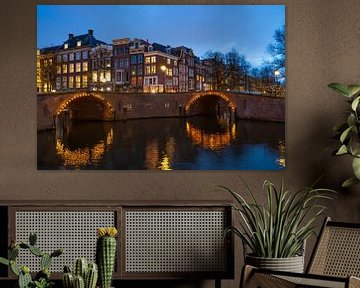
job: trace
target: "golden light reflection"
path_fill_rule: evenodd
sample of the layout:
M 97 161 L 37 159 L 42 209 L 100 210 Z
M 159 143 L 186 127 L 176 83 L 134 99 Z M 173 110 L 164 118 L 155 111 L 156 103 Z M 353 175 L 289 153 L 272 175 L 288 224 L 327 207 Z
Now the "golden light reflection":
M 230 144 L 232 140 L 236 139 L 236 124 L 232 123 L 230 129 L 229 127 L 225 133 L 206 133 L 202 130 L 193 126 L 188 122 L 186 124 L 186 131 L 187 135 L 193 142 L 195 144 L 204 148 L 212 150 L 220 150 L 224 148 Z
M 145 159 L 146 167 L 149 169 L 172 170 L 172 160 L 174 156 L 175 152 L 175 140 L 173 137 L 169 137 L 166 142 L 164 149 L 160 148 L 158 143 L 155 139 L 147 142 L 145 150 Z
M 206 92 L 201 92 L 193 94 L 193 95 L 188 102 L 187 102 L 185 106 L 185 109 L 187 112 L 192 105 L 192 104 L 201 98 L 205 96 L 217 96 L 221 98 L 228 103 L 229 103 L 229 107 L 230 107 L 232 111 L 235 111 L 236 106 L 235 105 L 229 98 L 227 95 L 221 92 L 215 91 L 204 91 Z
M 84 165 L 93 164 L 99 163 L 103 156 L 107 148 L 112 145 L 113 141 L 113 129 L 111 129 L 106 137 L 106 142 L 102 141 L 96 144 L 92 147 L 79 148 L 71 151 L 68 147 L 67 149 L 60 138 L 56 140 L 56 151 L 58 156 L 62 159 L 65 166 L 73 166 L 77 168 Z
M 62 103 L 59 107 L 56 112 L 57 115 L 60 115 L 70 104 L 72 102 L 80 98 L 88 97 L 89 98 L 96 98 L 104 103 L 106 108 L 110 109 L 111 113 L 115 111 L 110 102 L 109 102 L 102 96 L 100 94 L 92 93 L 81 92 L 74 95 L 74 96 L 67 100 Z
M 279 152 L 279 159 L 278 157 L 277 162 L 280 166 L 285 167 L 286 163 L 285 158 L 285 141 L 283 140 L 279 140 L 278 146 Z
M 159 157 L 158 144 L 156 140 L 152 140 L 146 144 L 145 157 L 145 164 L 148 169 L 157 169 L 158 167 L 158 161 Z
M 158 168 L 162 170 L 172 170 L 171 165 L 171 163 L 169 157 L 165 154 L 162 159 L 160 163 L 160 166 Z

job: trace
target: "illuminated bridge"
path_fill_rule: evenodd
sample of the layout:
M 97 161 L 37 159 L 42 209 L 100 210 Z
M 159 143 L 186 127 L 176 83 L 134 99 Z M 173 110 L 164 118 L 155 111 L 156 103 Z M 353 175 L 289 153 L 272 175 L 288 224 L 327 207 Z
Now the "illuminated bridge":
M 86 91 L 77 91 L 75 92 L 66 92 L 42 94 L 38 94 L 37 101 L 38 130 L 55 128 L 65 121 L 72 120 L 98 120 L 107 121 L 161 117 L 187 117 L 197 115 L 212 114 L 216 114 L 220 115 L 226 113 L 231 120 L 236 118 L 275 121 L 284 121 L 285 117 L 285 99 L 276 97 L 221 91 L 207 91 L 183 93 L 124 93 L 108 92 Z

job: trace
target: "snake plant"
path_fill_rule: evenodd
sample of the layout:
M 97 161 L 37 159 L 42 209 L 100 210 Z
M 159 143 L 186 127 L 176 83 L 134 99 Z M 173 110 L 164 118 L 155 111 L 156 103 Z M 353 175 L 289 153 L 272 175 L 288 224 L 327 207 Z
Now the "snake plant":
M 336 155 L 344 155 L 348 154 L 352 156 L 352 166 L 354 174 L 354 177 L 352 177 L 343 182 L 342 186 L 345 187 L 360 183 L 360 114 L 360 110 L 359 106 L 360 96 L 360 85 L 346 85 L 338 83 L 332 83 L 327 86 L 329 87 L 341 95 L 347 98 L 347 102 L 349 103 L 351 107 L 347 113 L 347 118 L 346 122 L 341 124 L 334 127 L 334 130 L 338 133 L 338 137 L 340 146 L 336 150 L 334 153 Z
M 302 254 L 304 241 L 312 235 L 316 226 L 316 221 L 318 217 L 324 214 L 326 207 L 318 204 L 318 200 L 327 199 L 331 199 L 334 191 L 326 189 L 305 188 L 295 193 L 284 190 L 283 182 L 278 190 L 270 181 L 265 181 L 263 185 L 267 195 L 267 201 L 266 205 L 261 205 L 255 197 L 247 184 L 243 181 L 245 193 L 250 197 L 251 201 L 246 201 L 242 195 L 224 186 L 220 186 L 221 189 L 230 193 L 234 198 L 236 203 L 232 206 L 240 215 L 239 227 L 232 226 L 225 229 L 225 234 L 232 232 L 241 238 L 244 244 L 248 246 L 252 253 L 252 256 L 270 258 L 285 258 L 297 256 Z

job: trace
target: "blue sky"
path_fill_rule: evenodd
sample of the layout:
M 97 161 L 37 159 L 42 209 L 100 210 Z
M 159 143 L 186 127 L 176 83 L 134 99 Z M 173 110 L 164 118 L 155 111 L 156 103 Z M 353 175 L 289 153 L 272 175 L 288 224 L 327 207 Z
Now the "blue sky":
M 123 38 L 140 38 L 174 47 L 182 45 L 193 49 L 196 55 L 202 57 L 208 50 L 219 51 L 225 53 L 234 48 L 244 55 L 252 65 L 257 66 L 270 56 L 266 53 L 266 46 L 271 42 L 275 30 L 285 25 L 285 5 L 37 5 L 37 47 L 42 48 L 61 44 L 67 39 L 69 32 L 77 35 L 86 34 L 89 29 L 93 29 L 95 38 L 110 43 L 112 39 Z

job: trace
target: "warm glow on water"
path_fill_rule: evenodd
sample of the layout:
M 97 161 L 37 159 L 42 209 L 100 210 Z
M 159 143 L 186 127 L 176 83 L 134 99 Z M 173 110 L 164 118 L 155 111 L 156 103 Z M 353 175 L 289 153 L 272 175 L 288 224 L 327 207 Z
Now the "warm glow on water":
M 197 128 L 193 126 L 188 122 L 186 122 L 186 131 L 187 135 L 193 142 L 195 144 L 204 148 L 212 150 L 219 150 L 223 149 L 230 144 L 232 140 L 236 138 L 236 124 L 232 123 L 226 130 L 224 133 L 208 133 L 201 129 Z
M 131 120 L 124 122 L 77 122 L 70 125 L 67 130 L 38 132 L 38 169 L 89 169 L 150 170 L 280 170 L 285 168 L 285 152 L 284 123 L 242 121 L 232 122 L 227 119 L 222 119 L 202 117 L 194 117 L 183 119 L 172 118 L 166 119 L 151 119 Z

